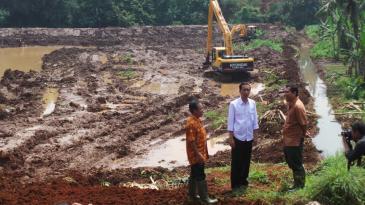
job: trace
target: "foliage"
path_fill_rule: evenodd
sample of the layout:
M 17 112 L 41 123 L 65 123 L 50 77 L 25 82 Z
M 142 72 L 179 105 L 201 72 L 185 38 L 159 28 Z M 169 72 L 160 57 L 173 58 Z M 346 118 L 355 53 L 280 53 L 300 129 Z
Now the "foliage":
M 209 111 L 205 113 L 205 117 L 211 121 L 212 121 L 212 128 L 215 129 L 216 129 L 225 125 L 227 121 L 228 109 L 227 107 L 223 109 Z
M 121 62 L 129 65 L 135 63 L 133 59 L 131 54 L 127 54 L 125 55 L 120 57 L 120 60 L 123 61 Z
M 294 1 L 290 0 L 283 0 L 276 3 L 272 4 L 268 12 L 267 17 L 268 21 L 271 22 L 280 21 L 288 25 L 296 27 L 298 29 L 302 29 L 306 25 L 307 25 L 319 22 L 315 15 L 320 5 L 320 0 L 298 0 Z
M 12 27 L 84 27 L 129 26 L 142 25 L 207 24 L 207 17 L 209 0 L 204 1 L 200 0 L 124 0 L 107 0 L 103 1 L 93 0 L 55 0 L 51 1 L 37 0 L 28 1 L 18 0 L 0 0 L 0 25 Z M 296 26 L 298 28 L 303 25 L 315 22 L 315 19 L 313 11 L 316 7 L 318 0 L 301 1 L 282 0 L 275 3 L 271 4 L 267 11 L 262 9 L 262 0 L 226 0 L 224 1 L 219 1 L 221 8 L 227 22 L 234 23 L 273 22 L 280 21 L 284 23 Z
M 271 91 L 276 91 L 285 85 L 288 84 L 288 81 L 285 79 L 280 78 L 279 75 L 274 74 L 276 73 L 269 72 L 265 72 L 264 81 L 265 87 Z
M 282 43 L 277 41 L 269 40 L 257 39 L 253 39 L 255 40 L 251 41 L 247 44 L 244 43 L 234 44 L 234 49 L 246 51 L 249 50 L 253 50 L 257 48 L 265 46 L 270 48 L 279 52 L 281 52 L 283 51 L 282 47 Z
M 346 204 L 361 205 L 365 200 L 365 192 L 362 190 L 365 186 L 365 170 L 362 168 L 352 167 L 350 171 L 347 170 L 347 162 L 344 156 L 338 154 L 338 155 L 327 158 L 324 161 L 318 172 L 308 178 L 306 187 L 301 192 L 306 198 L 319 201 L 320 203 L 327 204 L 339 205 Z
M 261 29 L 257 28 L 254 34 L 254 38 L 257 38 L 262 37 L 265 33 L 265 31 Z
M 358 75 L 362 74 L 365 79 L 365 60 L 364 56 L 365 52 L 365 48 L 363 38 L 365 38 L 363 21 L 365 21 L 364 9 L 365 1 L 363 0 L 352 1 L 342 0 L 323 0 L 321 9 L 318 12 L 321 18 L 323 27 L 325 32 L 324 34 L 330 37 L 335 47 L 335 57 L 337 58 L 341 56 L 342 59 L 349 67 L 348 73 Z
M 107 0 L 103 1 L 93 0 L 56 0 L 52 1 L 34 0 L 30 1 L 14 0 L 10 1 L 0 0 L 3 7 L 0 11 L 0 24 L 2 19 L 3 14 L 8 14 L 8 18 L 3 18 L 5 26 L 16 27 L 95 27 L 120 26 L 124 27 L 138 25 L 169 25 L 178 22 L 182 24 L 206 24 L 206 21 L 209 1 L 191 0 L 184 1 L 172 0 Z
M 337 65 L 329 65 L 327 66 L 326 67 L 326 80 L 330 83 L 331 89 L 340 90 L 340 94 L 344 101 L 345 100 L 365 100 L 365 84 L 364 80 L 360 77 L 352 77 L 348 75 L 346 75 L 346 68 L 345 66 Z
M 307 36 L 315 42 L 315 44 L 311 49 L 310 53 L 311 57 L 318 58 L 331 58 L 335 57 L 336 53 L 334 49 L 333 40 L 329 37 L 328 30 L 327 32 L 319 25 L 307 25 L 304 30 Z M 324 36 L 323 33 L 327 33 Z
M 318 41 L 320 36 L 320 33 L 321 29 L 319 25 L 308 25 L 306 26 L 305 26 L 304 30 L 307 36 L 313 40 L 314 41 Z
M 259 8 L 251 6 L 244 6 L 246 7 L 242 7 L 235 15 L 235 20 L 234 18 L 235 23 L 240 22 L 258 22 L 256 23 L 264 22 L 265 20 L 265 15 L 261 13 Z
M 318 58 L 332 58 L 336 55 L 334 55 L 335 51 L 334 50 L 333 45 L 330 39 L 326 38 L 319 40 L 311 49 L 310 52 L 311 57 Z
M 271 107 L 270 106 L 260 102 L 257 102 L 256 104 L 257 108 L 257 112 L 259 116 L 263 116 L 263 114 L 264 114 L 269 110 L 270 110 Z
M 135 71 L 131 69 L 126 69 L 128 70 L 123 70 L 118 72 L 118 76 L 122 79 L 125 80 L 129 80 L 137 77 L 138 75 Z
M 0 8 L 0 25 L 4 24 L 4 22 L 6 22 L 7 17 L 8 19 L 9 13 L 7 10 L 3 9 Z
M 257 181 L 261 183 L 265 183 L 263 184 L 269 183 L 268 177 L 266 173 L 262 171 L 256 170 L 252 170 L 254 171 L 251 171 L 249 175 L 249 179 L 253 181 Z

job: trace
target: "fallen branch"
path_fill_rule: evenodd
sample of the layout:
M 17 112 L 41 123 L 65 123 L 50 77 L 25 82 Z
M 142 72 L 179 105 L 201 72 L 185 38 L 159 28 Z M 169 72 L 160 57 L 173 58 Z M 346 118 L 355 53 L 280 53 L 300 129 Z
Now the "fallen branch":
M 347 112 L 345 113 L 332 113 L 335 115 L 344 115 L 357 114 L 365 114 L 365 112 Z
M 316 116 L 317 116 L 319 115 L 313 112 L 307 111 L 306 110 L 307 115 Z
M 359 106 L 354 104 L 355 103 L 350 102 L 352 103 L 348 104 L 357 110 L 361 112 L 362 112 L 362 110 Z

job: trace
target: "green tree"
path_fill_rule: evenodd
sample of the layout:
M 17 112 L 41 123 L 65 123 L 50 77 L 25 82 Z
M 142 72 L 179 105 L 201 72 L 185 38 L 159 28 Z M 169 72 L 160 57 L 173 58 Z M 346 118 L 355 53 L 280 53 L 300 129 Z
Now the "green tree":
M 319 0 L 295 0 L 297 1 L 289 0 L 285 0 L 272 5 L 270 10 L 271 18 L 277 20 L 275 19 L 280 19 L 280 21 L 284 22 L 289 25 L 296 27 L 298 29 L 303 29 L 305 25 L 309 25 L 317 23 L 319 21 L 315 15 L 320 7 L 320 3 Z
M 0 26 L 4 25 L 6 22 L 9 15 L 9 12 L 7 10 L 3 9 L 0 8 Z

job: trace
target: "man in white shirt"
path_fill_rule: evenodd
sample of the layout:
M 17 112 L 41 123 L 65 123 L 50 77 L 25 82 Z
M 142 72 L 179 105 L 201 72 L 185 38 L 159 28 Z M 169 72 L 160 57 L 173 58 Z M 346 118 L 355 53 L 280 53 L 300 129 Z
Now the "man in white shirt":
M 258 117 L 256 109 L 256 103 L 253 99 L 248 98 L 251 90 L 251 87 L 249 83 L 244 82 L 239 85 L 240 97 L 230 102 L 228 116 L 228 130 L 230 138 L 229 142 L 232 149 L 231 170 L 231 185 L 232 191 L 243 187 L 247 187 L 248 183 L 247 179 L 249 174 L 249 170 L 251 158 L 252 145 L 254 134 L 259 129 L 258 122 Z

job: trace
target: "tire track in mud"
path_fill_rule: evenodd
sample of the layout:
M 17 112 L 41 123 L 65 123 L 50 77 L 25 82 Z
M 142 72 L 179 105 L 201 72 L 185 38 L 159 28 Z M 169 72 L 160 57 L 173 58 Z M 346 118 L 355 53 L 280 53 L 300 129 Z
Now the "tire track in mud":
M 219 96 L 219 83 L 209 83 L 212 79 L 206 79 L 202 77 L 203 70 L 199 69 L 203 58 L 203 50 L 196 48 L 179 49 L 175 47 L 144 46 L 131 44 L 129 47 L 121 46 L 90 48 L 66 48 L 55 51 L 44 57 L 43 72 L 26 74 L 37 80 L 33 85 L 32 95 L 27 98 L 16 98 L 15 104 L 25 103 L 31 100 L 31 105 L 7 118 L 8 122 L 0 122 L 1 126 L 11 127 L 3 132 L 6 138 L 13 138 L 17 131 L 38 125 L 43 126 L 42 130 L 54 129 L 56 134 L 46 139 L 36 137 L 29 148 L 19 146 L 14 153 L 19 153 L 11 160 L 23 162 L 24 166 L 17 168 L 17 172 L 21 172 L 35 179 L 41 179 L 46 176 L 60 176 L 67 171 L 78 170 L 87 173 L 98 167 L 107 170 L 120 159 L 141 155 L 150 149 L 148 142 L 155 139 L 160 139 L 164 141 L 182 134 L 185 119 L 188 115 L 187 103 L 191 97 L 199 98 L 205 108 L 212 110 L 226 106 L 227 98 Z M 276 75 L 292 81 L 300 82 L 296 62 L 292 58 L 293 52 L 286 42 L 283 53 L 275 52 L 268 48 L 262 48 L 249 52 L 254 56 L 259 56 L 256 61 L 257 67 L 262 71 L 266 71 L 269 67 Z M 37 119 L 41 112 L 41 103 L 35 103 L 42 94 L 42 89 L 48 86 L 53 86 L 59 88 L 60 94 L 54 113 L 43 119 Z M 271 149 L 277 154 L 281 154 L 279 139 L 273 143 L 268 143 L 267 135 L 263 134 L 261 139 L 257 141 L 255 160 L 274 162 L 283 160 L 280 155 L 269 154 Z M 177 91 L 168 94 L 156 93 L 150 93 L 142 88 L 154 83 L 170 83 L 177 86 Z M 218 153 L 211 164 L 225 164 L 229 157 L 224 153 Z M 121 72 L 130 71 L 136 74 L 134 78 L 127 80 L 121 78 Z M 263 95 L 263 99 L 270 102 L 279 96 L 274 92 Z M 283 32 L 274 31 L 275 35 L 291 39 Z M 26 89 L 26 84 L 19 86 L 19 93 Z M 142 86 L 132 86 L 139 81 L 143 81 Z M 12 78 L 7 83 L 19 82 Z M 38 163 L 39 158 L 44 158 L 43 162 Z M 269 31 L 266 35 L 274 35 Z
M 153 59 L 160 55 L 168 55 L 160 62 L 147 65 L 137 65 L 136 72 L 140 72 L 142 76 L 150 76 L 148 80 L 157 80 L 173 76 L 180 85 L 177 95 L 169 95 L 149 94 L 137 88 L 130 88 L 130 83 L 119 80 L 116 68 L 130 67 L 112 60 L 114 55 L 120 51 L 108 48 L 97 49 L 63 48 L 43 57 L 45 61 L 42 72 L 32 74 L 36 76 L 40 76 L 45 79 L 44 84 L 60 88 L 60 95 L 54 114 L 42 120 L 33 119 L 30 124 L 22 125 L 24 130 L 35 125 L 48 126 L 55 130 L 56 134 L 49 135 L 47 139 L 35 135 L 23 143 L 28 145 L 15 147 L 12 151 L 11 164 L 21 164 L 17 170 L 36 178 L 41 178 L 51 173 L 56 176 L 64 170 L 75 169 L 87 171 L 92 169 L 103 161 L 122 158 L 148 148 L 148 145 L 139 143 L 144 140 L 149 140 L 157 138 L 167 139 L 172 136 L 168 133 L 180 133 L 183 128 L 183 124 L 187 114 L 187 109 L 186 105 L 192 97 L 201 98 L 210 105 L 218 106 L 219 100 L 212 100 L 220 96 L 209 96 L 214 93 L 206 84 L 195 83 L 196 79 L 201 79 L 197 74 L 195 66 L 200 64 L 195 57 L 191 57 L 184 60 L 184 54 L 193 52 L 192 56 L 198 56 L 193 50 L 178 50 L 168 53 L 168 49 L 153 48 L 149 58 Z M 124 112 L 123 108 L 107 108 L 107 102 L 122 104 L 128 104 L 128 112 Z M 67 97 L 68 95 L 77 96 L 87 105 L 87 109 L 82 109 L 78 102 L 74 103 Z M 105 83 L 99 74 L 100 72 L 113 73 L 110 78 L 111 84 Z M 104 64 L 98 61 L 92 62 L 96 55 L 106 55 L 109 62 Z M 133 59 L 143 60 L 144 50 L 140 50 L 134 53 Z M 203 91 L 199 94 L 194 93 L 194 89 L 198 86 Z M 39 115 L 39 111 L 30 109 L 34 116 Z M 40 96 L 42 92 L 36 92 L 32 95 Z M 137 151 L 132 147 L 138 147 Z

